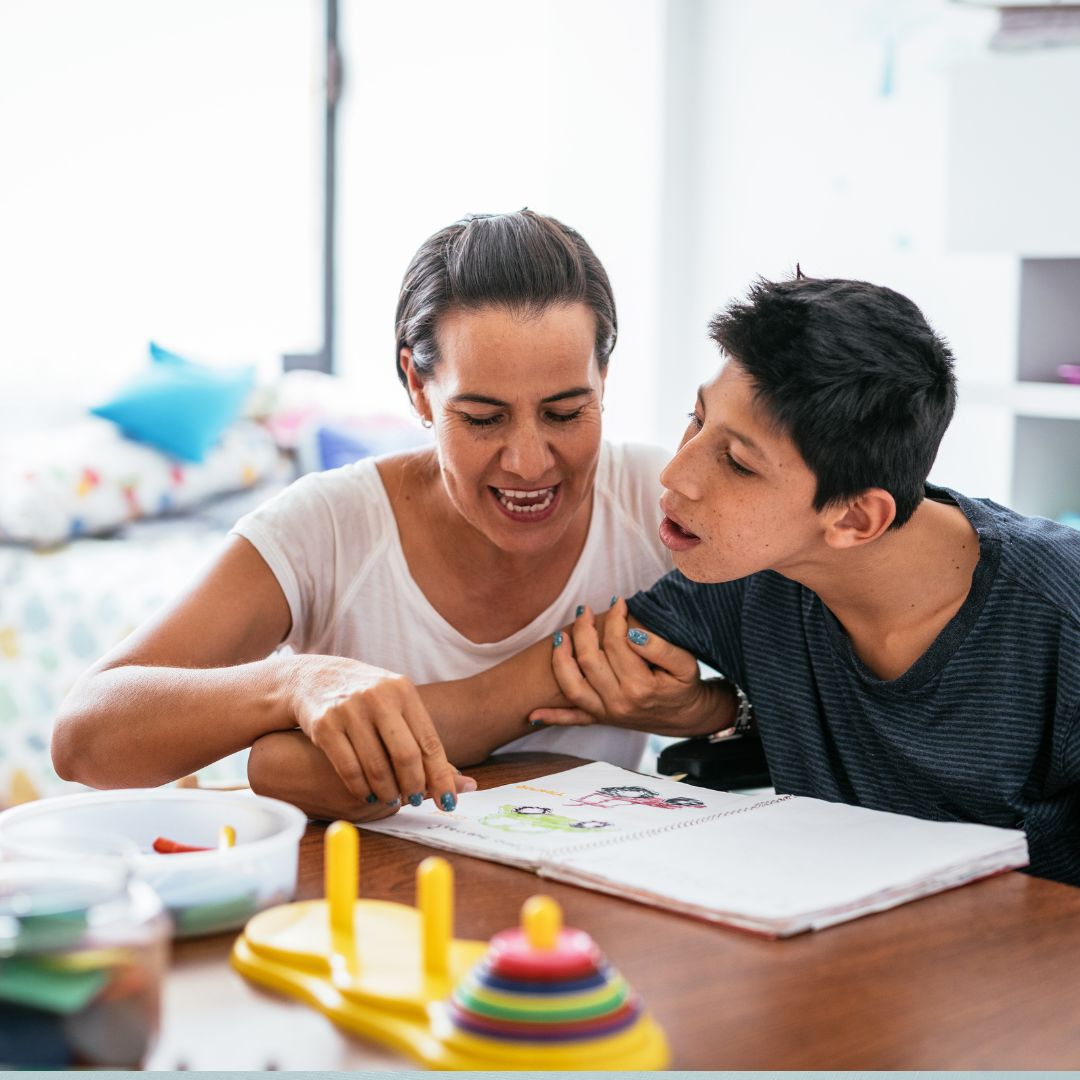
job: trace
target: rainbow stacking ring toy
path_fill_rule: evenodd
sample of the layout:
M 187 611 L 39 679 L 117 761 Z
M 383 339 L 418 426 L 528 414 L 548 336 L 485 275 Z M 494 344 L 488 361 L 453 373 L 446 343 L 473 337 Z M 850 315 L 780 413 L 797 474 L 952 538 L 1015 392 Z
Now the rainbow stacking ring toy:
M 607 964 L 593 939 L 582 930 L 563 928 L 560 907 L 549 897 L 534 896 L 522 908 L 522 927 L 501 932 L 491 940 L 487 955 L 457 986 L 444 1010 L 452 1031 L 442 1033 L 446 1045 L 474 1058 L 473 1067 L 641 1069 L 663 1068 L 668 1060 L 666 1040 L 621 976 Z
M 417 907 L 358 898 L 359 842 L 356 827 L 340 821 L 326 830 L 326 900 L 296 902 L 265 911 L 251 919 L 233 946 L 232 965 L 253 982 L 306 1002 L 343 1028 L 407 1054 L 431 1068 L 443 1070 L 641 1070 L 666 1068 L 670 1059 L 664 1035 L 618 973 L 607 964 L 594 941 L 583 931 L 563 927 L 560 907 L 549 897 L 533 896 L 522 907 L 521 927 L 497 933 L 488 945 L 453 937 L 453 877 L 450 865 L 440 858 L 426 858 L 417 870 Z

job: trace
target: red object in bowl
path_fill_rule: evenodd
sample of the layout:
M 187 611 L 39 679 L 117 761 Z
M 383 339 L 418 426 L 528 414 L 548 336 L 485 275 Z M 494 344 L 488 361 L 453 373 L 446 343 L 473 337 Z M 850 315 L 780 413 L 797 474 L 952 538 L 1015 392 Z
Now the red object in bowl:
M 180 843 L 171 839 L 159 836 L 153 842 L 152 846 L 154 851 L 160 854 L 170 854 L 200 852 L 208 851 L 213 849 L 206 847 L 188 845 Z

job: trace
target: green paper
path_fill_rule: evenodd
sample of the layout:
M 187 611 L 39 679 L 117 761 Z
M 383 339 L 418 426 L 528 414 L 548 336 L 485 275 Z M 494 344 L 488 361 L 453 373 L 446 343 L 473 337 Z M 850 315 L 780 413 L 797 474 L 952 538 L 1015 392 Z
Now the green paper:
M 234 928 L 245 922 L 257 909 L 257 897 L 255 893 L 247 893 L 225 900 L 197 904 L 170 910 L 175 920 L 177 934 L 182 936 L 215 932 Z
M 0 958 L 0 1000 L 66 1015 L 77 1012 L 96 997 L 109 980 L 109 971 L 100 969 L 85 971 L 62 970 L 52 969 L 35 960 L 20 958 Z

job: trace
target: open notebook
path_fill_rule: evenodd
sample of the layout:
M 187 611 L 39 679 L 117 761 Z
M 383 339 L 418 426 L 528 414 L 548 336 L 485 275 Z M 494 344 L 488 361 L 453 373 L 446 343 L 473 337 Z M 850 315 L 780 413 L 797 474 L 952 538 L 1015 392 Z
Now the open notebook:
M 444 849 L 534 870 L 543 876 L 771 936 L 785 936 L 838 923 L 1029 863 L 1024 832 L 967 823 L 935 822 L 808 798 L 783 795 L 750 796 L 705 790 L 596 763 L 541 778 L 460 796 L 458 810 L 448 815 L 430 805 L 404 807 L 394 817 L 362 827 Z

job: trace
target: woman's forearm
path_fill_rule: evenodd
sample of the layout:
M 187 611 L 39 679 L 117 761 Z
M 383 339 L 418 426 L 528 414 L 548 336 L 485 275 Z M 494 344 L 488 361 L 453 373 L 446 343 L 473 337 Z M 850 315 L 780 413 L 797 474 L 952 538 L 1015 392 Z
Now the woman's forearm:
M 252 663 L 220 668 L 183 668 L 127 665 L 91 670 L 78 681 L 64 702 L 54 728 L 52 750 L 54 767 L 62 778 L 104 788 L 161 785 L 249 746 L 263 734 L 296 726 L 289 705 L 290 657 L 275 656 Z

